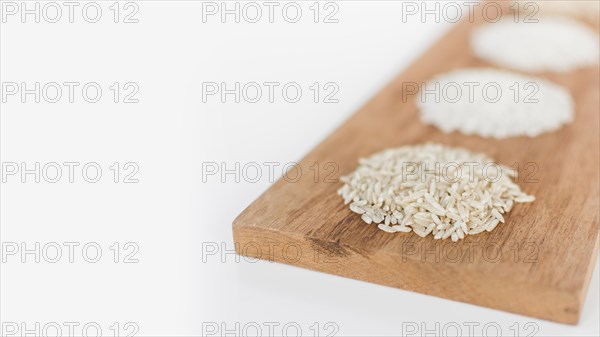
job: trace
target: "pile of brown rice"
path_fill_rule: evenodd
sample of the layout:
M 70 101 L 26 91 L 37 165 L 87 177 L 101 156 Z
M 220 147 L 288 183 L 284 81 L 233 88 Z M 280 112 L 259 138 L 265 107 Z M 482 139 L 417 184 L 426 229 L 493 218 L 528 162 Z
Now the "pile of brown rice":
M 358 168 L 352 173 L 339 179 L 345 184 L 338 192 L 349 206 L 351 211 L 361 215 L 362 220 L 368 224 L 374 223 L 379 224 L 379 228 L 387 232 L 413 232 L 422 237 L 432 234 L 436 240 L 450 238 L 454 241 L 485 231 L 491 231 L 500 223 L 505 223 L 504 215 L 512 209 L 514 203 L 525 202 L 532 202 L 535 198 L 522 192 L 517 184 L 513 182 L 514 173 L 511 169 L 494 163 L 489 157 L 460 148 L 447 147 L 439 144 L 425 144 L 389 149 L 375 154 L 368 158 L 360 159 Z

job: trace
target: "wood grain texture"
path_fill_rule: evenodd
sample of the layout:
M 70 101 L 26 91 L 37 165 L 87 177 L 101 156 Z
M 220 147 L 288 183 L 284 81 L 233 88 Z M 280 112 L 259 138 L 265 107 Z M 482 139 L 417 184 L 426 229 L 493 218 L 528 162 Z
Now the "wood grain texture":
M 302 173 L 298 181 L 294 181 L 294 171 L 276 183 L 238 216 L 233 225 L 234 240 L 239 254 L 273 260 L 319 271 L 559 322 L 575 324 L 578 320 L 598 251 L 599 233 L 600 73 L 598 67 L 587 68 L 566 74 L 536 74 L 562 85 L 570 91 L 576 103 L 576 116 L 573 123 L 557 131 L 534 138 L 521 137 L 498 140 L 463 135 L 458 133 L 446 134 L 420 122 L 414 94 L 403 99 L 403 83 L 422 83 L 437 74 L 464 67 L 491 66 L 473 56 L 468 44 L 468 36 L 475 25 L 484 24 L 478 17 L 475 23 L 463 22 L 456 25 L 449 33 L 305 157 L 299 164 Z M 519 163 L 521 176 L 519 184 L 525 192 L 535 195 L 537 200 L 530 204 L 517 204 L 507 217 L 507 223 L 499 226 L 492 232 L 467 237 L 458 243 L 422 238 L 412 233 L 389 234 L 365 223 L 345 205 L 335 191 L 342 186 L 336 179 L 354 170 L 358 159 L 387 148 L 425 142 L 436 142 L 486 153 L 501 164 Z M 540 168 L 528 182 L 523 181 L 534 169 L 525 165 L 531 162 Z M 333 163 L 339 169 L 329 177 L 332 168 L 326 163 Z M 321 170 L 315 175 L 315 162 Z

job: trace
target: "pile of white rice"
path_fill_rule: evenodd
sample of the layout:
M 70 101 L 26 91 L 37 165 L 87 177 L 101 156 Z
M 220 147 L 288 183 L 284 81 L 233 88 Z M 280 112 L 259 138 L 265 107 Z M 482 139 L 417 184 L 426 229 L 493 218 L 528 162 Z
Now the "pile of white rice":
M 450 238 L 454 241 L 485 231 L 491 231 L 500 223 L 505 223 L 504 215 L 510 211 L 515 203 L 534 201 L 534 197 L 526 194 L 512 181 L 513 173 L 510 169 L 496 164 L 485 155 L 471 152 L 465 149 L 448 147 L 436 143 L 390 149 L 375 154 L 368 158 L 360 159 L 358 168 L 352 173 L 339 179 L 345 185 L 337 191 L 352 212 L 360 214 L 363 222 L 379 224 L 380 229 L 390 233 L 414 231 L 417 235 L 424 237 L 430 234 L 436 239 L 445 239 Z
M 474 53 L 480 58 L 492 63 L 502 66 L 527 72 L 542 72 L 546 71 L 559 72 L 568 72 L 578 68 L 596 65 L 600 56 L 599 37 L 596 32 L 579 21 L 564 17 L 554 16 L 535 16 L 540 22 L 525 22 L 521 20 L 515 22 L 514 18 L 505 18 L 497 22 L 484 24 L 475 29 L 471 37 L 471 43 Z
M 422 122 L 431 124 L 446 132 L 459 131 L 464 134 L 496 138 L 523 136 L 534 137 L 546 132 L 557 130 L 563 125 L 572 121 L 574 113 L 574 104 L 570 93 L 560 86 L 543 79 L 489 68 L 466 68 L 437 76 L 425 84 L 417 98 L 417 103 L 420 109 Z

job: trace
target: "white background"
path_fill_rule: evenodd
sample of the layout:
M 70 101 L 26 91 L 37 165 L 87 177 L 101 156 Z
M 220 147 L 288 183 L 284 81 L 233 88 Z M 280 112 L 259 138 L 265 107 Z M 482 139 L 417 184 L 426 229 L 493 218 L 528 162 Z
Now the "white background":
M 62 325 L 62 336 L 69 333 L 66 323 L 74 322 L 77 335 L 87 323 L 92 336 L 96 322 L 105 336 L 122 335 L 139 328 L 136 336 L 198 336 L 215 326 L 242 333 L 254 334 L 256 323 L 267 336 L 269 322 L 275 322 L 274 333 L 295 335 L 294 327 L 300 327 L 305 336 L 324 335 L 337 329 L 337 336 L 362 335 L 400 335 L 415 323 L 418 328 L 416 335 L 454 333 L 456 324 L 467 337 L 470 322 L 475 322 L 474 333 L 496 335 L 494 325 L 506 336 L 525 336 L 537 326 L 537 336 L 599 336 L 599 281 L 596 267 L 578 326 L 568 326 L 269 262 L 247 260 L 233 255 L 231 221 L 272 183 L 265 166 L 260 179 L 253 183 L 243 177 L 236 183 L 235 175 L 202 177 L 203 163 L 225 163 L 230 170 L 248 163 L 277 162 L 276 175 L 281 176 L 281 165 L 299 160 L 452 26 L 447 22 L 414 18 L 403 24 L 401 2 L 338 1 L 337 23 L 324 23 L 324 16 L 333 10 L 320 5 L 321 12 L 316 24 L 311 2 L 301 2 L 302 16 L 297 23 L 287 23 L 277 8 L 271 24 L 265 11 L 259 23 L 236 22 L 231 15 L 223 24 L 219 16 L 202 17 L 202 2 L 182 1 L 137 1 L 136 23 L 123 23 L 133 8 L 121 5 L 116 24 L 111 2 L 99 2 L 103 11 L 98 23 L 87 23 L 80 12 L 84 2 L 74 9 L 74 23 L 69 22 L 67 7 L 62 6 L 63 18 L 54 24 L 28 16 L 23 24 L 19 14 L 2 19 L 0 39 L 1 81 L 19 83 L 80 82 L 71 104 L 65 86 L 59 103 L 34 102 L 34 96 L 9 95 L 1 107 L 1 162 L 28 165 L 58 163 L 64 169 L 58 183 L 49 182 L 55 175 L 51 169 L 35 183 L 35 174 L 7 176 L 1 187 L 1 239 L 5 250 L 13 243 L 32 249 L 40 242 L 40 263 L 35 263 L 35 254 L 4 254 L 1 269 L 1 321 L 33 329 L 36 322 L 52 331 L 50 321 Z M 268 82 L 297 82 L 304 91 L 298 103 L 287 103 L 277 89 L 272 104 L 264 92 L 259 103 L 235 102 L 231 94 L 223 104 L 217 95 L 202 101 L 202 82 L 259 83 Z M 333 82 L 339 87 L 335 103 L 315 103 L 311 84 Z M 104 92 L 97 104 L 84 101 L 80 87 L 89 82 L 97 82 Z M 103 171 L 98 183 L 86 182 L 80 169 L 87 163 L 97 163 Z M 138 103 L 123 103 L 124 83 L 133 82 L 139 87 Z M 84 257 L 82 246 L 92 243 L 103 250 L 97 263 L 86 261 L 96 255 L 91 248 Z M 56 254 L 48 244 L 54 242 L 62 246 L 62 255 L 57 263 L 50 263 Z M 125 175 L 138 166 L 137 183 L 124 183 Z M 122 91 L 118 103 L 113 102 L 115 92 L 108 87 L 119 81 Z M 78 163 L 71 183 L 64 162 Z M 71 264 L 65 242 L 77 244 Z M 120 176 L 115 180 L 114 163 L 118 161 Z M 218 246 L 214 256 L 206 251 Z

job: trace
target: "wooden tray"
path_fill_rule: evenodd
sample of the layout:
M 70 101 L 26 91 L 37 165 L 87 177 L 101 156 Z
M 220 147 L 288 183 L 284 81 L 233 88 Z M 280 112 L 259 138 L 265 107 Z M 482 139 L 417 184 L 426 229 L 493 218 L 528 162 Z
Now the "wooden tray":
M 569 89 L 576 103 L 575 122 L 557 131 L 531 139 L 524 137 L 497 140 L 453 134 L 445 134 L 420 122 L 415 101 L 419 95 L 411 95 L 403 103 L 403 83 L 427 81 L 435 75 L 462 67 L 491 66 L 473 56 L 467 39 L 474 26 L 482 22 L 477 18 L 474 23 L 462 22 L 305 157 L 299 164 L 302 174 L 296 182 L 294 169 L 286 179 L 281 179 L 240 214 L 233 224 L 233 234 L 238 254 L 281 262 L 333 274 L 564 323 L 577 323 L 598 252 L 600 74 L 598 67 L 588 68 L 565 74 L 537 74 Z M 507 223 L 499 226 L 492 232 L 468 237 L 458 243 L 422 238 L 412 233 L 389 234 L 365 223 L 345 206 L 336 192 L 341 185 L 336 179 L 354 170 L 358 159 L 386 148 L 424 142 L 436 142 L 486 153 L 498 162 L 509 166 L 519 162 L 519 184 L 525 192 L 535 195 L 537 200 L 530 204 L 517 204 L 507 217 Z

